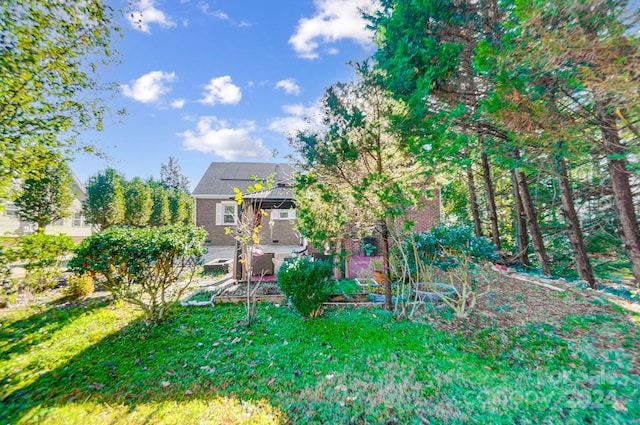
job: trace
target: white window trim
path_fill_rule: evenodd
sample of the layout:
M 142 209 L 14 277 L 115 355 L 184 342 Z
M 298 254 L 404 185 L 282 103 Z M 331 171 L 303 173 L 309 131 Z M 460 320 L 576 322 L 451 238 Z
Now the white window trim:
M 272 216 L 273 220 L 295 220 L 297 216 L 296 214 L 296 210 L 292 208 L 293 209 L 275 209 L 271 211 Z M 282 216 L 282 213 L 286 213 L 285 217 Z
M 5 216 L 13 217 L 17 217 L 18 215 L 18 207 L 12 202 L 10 202 L 5 204 L 4 213 Z
M 224 201 L 216 204 L 216 217 L 215 221 L 216 225 L 223 226 L 233 226 L 237 225 L 237 203 L 233 201 Z M 233 223 L 224 223 L 224 217 L 225 216 L 224 212 L 227 207 L 233 207 Z

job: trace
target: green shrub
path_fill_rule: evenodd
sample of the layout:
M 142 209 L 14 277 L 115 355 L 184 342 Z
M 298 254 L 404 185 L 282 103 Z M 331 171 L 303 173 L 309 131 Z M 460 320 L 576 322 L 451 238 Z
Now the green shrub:
M 471 228 L 466 226 L 437 226 L 426 232 L 414 234 L 415 242 L 415 248 L 422 263 L 435 266 L 445 271 L 460 266 L 460 258 L 469 259 L 473 262 L 478 263 L 485 261 L 496 261 L 499 257 L 492 241 L 485 237 L 476 237 L 472 232 Z M 411 241 L 407 241 L 406 250 L 410 257 L 410 266 L 415 273 L 415 265 L 414 250 Z
M 5 308 L 11 303 L 15 301 L 17 294 L 17 284 L 14 280 L 10 278 L 11 270 L 9 266 L 9 259 L 6 250 L 0 245 L 0 308 Z
M 84 274 L 80 275 L 76 274 L 71 274 L 67 279 L 67 286 L 63 292 L 64 295 L 73 299 L 78 299 L 86 297 L 94 292 L 95 286 L 94 288 L 93 278 L 88 274 Z
M 11 247 L 9 251 L 9 257 L 12 261 L 25 262 L 24 267 L 26 271 L 26 275 L 23 282 L 27 286 L 36 292 L 40 292 L 53 287 L 58 283 L 58 279 L 61 275 L 65 256 L 70 253 L 74 246 L 73 240 L 68 236 L 63 234 L 55 235 L 51 235 L 40 233 L 20 236 Z
M 301 257 L 285 262 L 277 274 L 278 283 L 282 291 L 287 297 L 297 312 L 306 317 L 315 317 L 322 313 L 322 304 L 327 298 L 331 287 L 332 263 L 325 261 L 313 261 L 307 257 Z
M 72 270 L 79 274 L 88 273 L 95 278 L 101 278 L 100 285 L 111 292 L 116 297 L 137 306 L 144 312 L 148 320 L 157 323 L 163 320 L 167 312 L 183 295 L 200 269 L 204 252 L 203 243 L 207 232 L 199 227 L 179 225 L 145 228 L 113 227 L 93 235 L 83 241 L 76 251 L 76 256 L 68 263 Z

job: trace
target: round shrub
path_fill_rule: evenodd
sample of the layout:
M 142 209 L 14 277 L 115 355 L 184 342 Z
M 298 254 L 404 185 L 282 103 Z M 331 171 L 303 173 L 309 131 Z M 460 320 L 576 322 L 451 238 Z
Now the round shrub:
M 73 299 L 78 299 L 83 298 L 89 295 L 94 292 L 94 286 L 93 279 L 90 275 L 86 274 L 72 274 L 67 279 L 68 286 L 64 289 L 63 293 L 64 295 Z
M 63 269 L 64 257 L 69 254 L 75 245 L 73 241 L 69 236 L 63 234 L 55 235 L 40 233 L 33 234 L 20 236 L 11 247 L 9 255 L 12 261 L 16 261 L 25 262 L 24 266 L 26 273 L 23 283 L 35 292 L 41 292 L 57 285 L 58 279 L 62 274 Z
M 277 277 L 278 283 L 282 291 L 287 297 L 296 311 L 303 316 L 308 317 L 317 317 L 322 311 L 322 303 L 327 299 L 331 286 L 332 264 L 327 261 L 313 261 L 307 257 L 300 257 L 289 261 L 285 262 L 278 272 Z
M 86 273 L 100 279 L 100 285 L 112 293 L 114 297 L 135 305 L 143 311 L 150 322 L 158 323 L 164 320 L 167 311 L 176 304 L 187 290 L 201 268 L 202 258 L 205 252 L 203 245 L 207 231 L 192 225 L 174 225 L 170 226 L 143 228 L 113 227 L 92 235 L 84 240 L 76 250 L 75 255 L 69 262 L 70 269 L 78 274 Z

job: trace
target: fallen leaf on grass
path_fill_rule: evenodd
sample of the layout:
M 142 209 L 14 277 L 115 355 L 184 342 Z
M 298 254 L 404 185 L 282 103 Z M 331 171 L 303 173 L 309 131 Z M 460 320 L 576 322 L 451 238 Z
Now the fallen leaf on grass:
M 172 384 L 168 381 L 162 381 L 161 384 L 162 387 L 165 388 L 170 386 Z
M 620 400 L 621 399 L 616 399 L 613 405 L 614 409 L 619 412 L 627 412 L 628 410 L 624 401 Z
M 95 383 L 88 384 L 87 387 L 88 389 L 95 390 L 100 390 L 104 388 L 105 386 L 105 384 L 94 382 Z
M 190 390 L 187 390 L 183 393 L 186 395 L 191 395 L 194 393 Z

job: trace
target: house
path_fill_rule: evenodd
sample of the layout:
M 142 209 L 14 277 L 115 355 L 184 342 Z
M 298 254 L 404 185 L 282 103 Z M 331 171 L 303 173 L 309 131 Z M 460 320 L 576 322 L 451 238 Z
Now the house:
M 232 236 L 225 233 L 225 228 L 237 225 L 238 207 L 234 199 L 234 188 L 240 189 L 245 194 L 245 199 L 261 205 L 268 215 L 262 219 L 261 245 L 302 245 L 304 242 L 295 228 L 296 209 L 293 200 L 292 186 L 294 169 L 291 165 L 278 163 L 226 162 L 213 162 L 206 171 L 192 194 L 195 200 L 195 224 L 202 227 L 210 234 L 206 242 L 213 246 L 233 246 L 235 242 Z M 425 199 L 424 203 L 410 212 L 409 217 L 414 223 L 414 231 L 426 231 L 440 222 L 440 207 L 439 192 L 436 190 L 434 199 Z M 272 176 L 274 181 L 271 189 L 246 195 L 246 188 L 256 183 L 256 178 L 263 179 L 268 176 Z M 346 249 L 353 253 L 359 253 L 363 240 L 356 238 L 346 241 Z M 376 243 L 375 238 L 365 240 Z
M 90 235 L 93 230 L 93 226 L 85 222 L 85 218 L 82 212 L 82 203 L 86 197 L 86 192 L 84 186 L 72 172 L 72 181 L 71 186 L 74 197 L 71 207 L 71 213 L 70 217 L 59 220 L 46 227 L 45 233 L 50 234 L 57 234 L 64 233 L 78 241 Z M 17 206 L 11 202 L 4 203 L 4 211 L 0 212 L 0 235 L 7 235 L 12 236 L 31 233 L 35 230 L 35 224 L 23 221 L 19 218 Z
M 237 243 L 232 236 L 224 230 L 237 225 L 240 209 L 235 200 L 235 188 L 243 192 L 244 200 L 243 207 L 257 205 L 266 212 L 266 216 L 258 215 L 262 228 L 260 235 L 260 244 L 266 248 L 263 254 L 254 258 L 254 270 L 261 269 L 267 274 L 272 274 L 277 268 L 270 265 L 282 260 L 282 255 L 289 256 L 293 250 L 277 253 L 279 249 L 307 245 L 295 228 L 296 212 L 292 190 L 294 169 L 290 165 L 280 163 L 212 162 L 192 193 L 195 201 L 195 224 L 205 229 L 209 233 L 206 243 L 214 247 L 233 247 Z M 440 222 L 440 209 L 439 192 L 434 199 L 426 199 L 421 206 L 410 211 L 408 218 L 414 222 L 414 231 L 426 231 Z M 345 248 L 350 254 L 362 255 L 362 246 L 365 241 L 375 245 L 377 251 L 379 243 L 374 237 L 360 239 L 355 236 L 345 241 Z M 270 188 L 247 193 L 247 188 L 269 176 L 273 181 Z M 241 279 L 240 269 L 236 250 L 233 275 Z M 304 247 L 308 254 L 322 257 L 322 253 L 312 248 L 308 250 Z M 221 258 L 213 261 L 221 261 L 226 259 Z
M 214 246 L 232 246 L 236 243 L 231 235 L 226 234 L 225 228 L 237 225 L 238 219 L 238 206 L 234 198 L 234 188 L 246 193 L 248 187 L 267 178 L 273 179 L 272 188 L 246 195 L 246 199 L 258 204 L 268 214 L 261 218 L 262 230 L 260 234 L 261 245 L 301 245 L 303 241 L 295 228 L 296 211 L 292 201 L 293 168 L 289 164 L 275 163 L 232 162 L 212 162 L 192 193 L 195 201 L 195 224 L 204 228 L 208 233 L 207 244 Z

